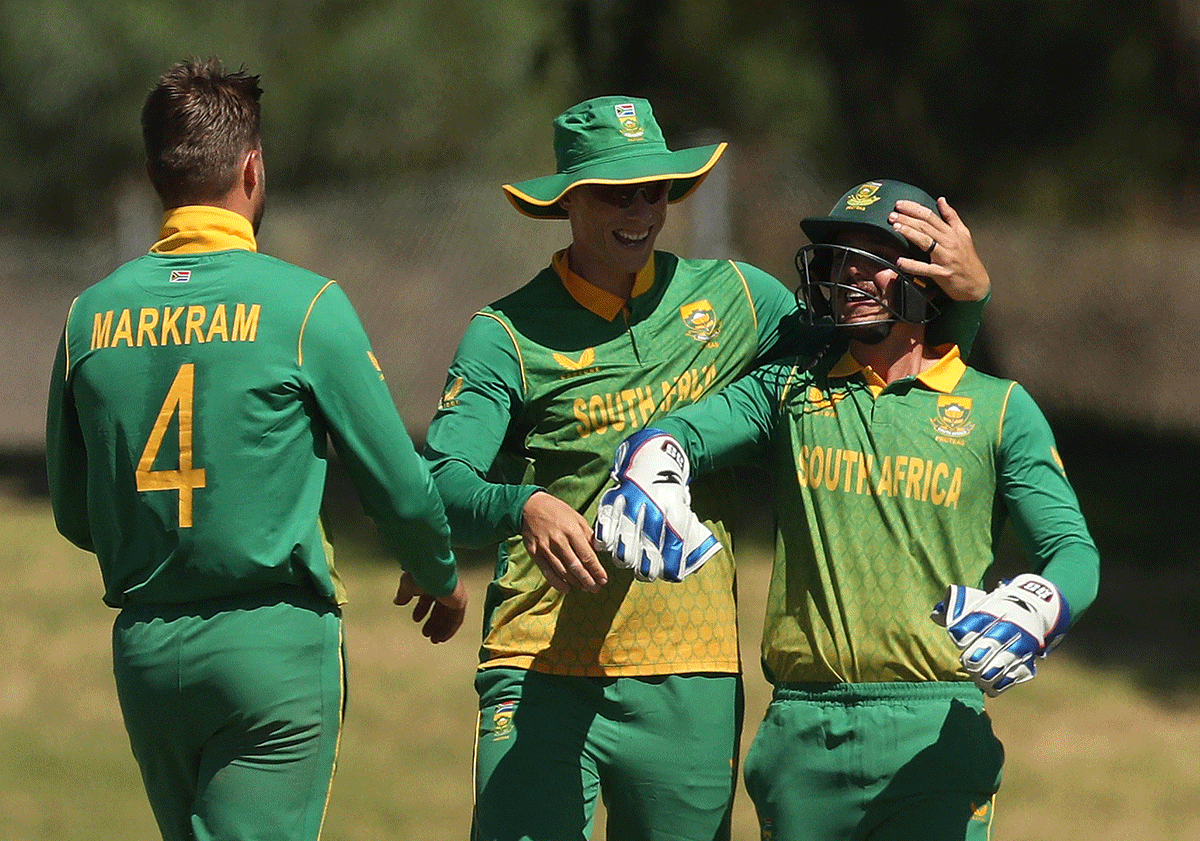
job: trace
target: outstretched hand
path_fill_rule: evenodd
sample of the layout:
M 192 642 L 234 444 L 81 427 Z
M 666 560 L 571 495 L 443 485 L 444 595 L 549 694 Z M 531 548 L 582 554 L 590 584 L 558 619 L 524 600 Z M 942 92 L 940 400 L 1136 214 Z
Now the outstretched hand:
M 450 640 L 464 622 L 467 603 L 467 595 L 461 580 L 456 583 L 456 587 L 450 594 L 435 598 L 423 591 L 410 573 L 404 572 L 401 577 L 393 603 L 399 606 L 407 605 L 416 597 L 412 615 L 413 621 L 419 624 L 424 620 L 422 634 L 434 644 Z
M 919 203 L 908 200 L 900 200 L 888 218 L 894 229 L 928 255 L 928 263 L 902 256 L 897 263 L 901 269 L 914 275 L 931 278 L 954 301 L 978 301 L 986 297 L 990 289 L 990 278 L 975 248 L 970 231 L 944 197 L 938 197 L 937 202 L 939 214 Z

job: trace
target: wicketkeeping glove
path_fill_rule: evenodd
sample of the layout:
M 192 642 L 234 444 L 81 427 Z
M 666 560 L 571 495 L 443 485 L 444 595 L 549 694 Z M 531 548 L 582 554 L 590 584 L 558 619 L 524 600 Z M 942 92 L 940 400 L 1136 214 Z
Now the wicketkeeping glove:
M 597 514 L 594 531 L 597 542 L 611 553 L 616 566 L 631 569 L 639 580 L 652 581 L 658 578 L 679 583 L 720 550 L 721 544 L 690 509 L 690 464 L 677 439 L 657 429 L 643 429 L 627 438 L 616 451 L 611 476 L 618 484 L 602 496 Z
M 1036 674 L 1035 656 L 1045 657 L 1062 638 L 1070 624 L 1069 607 L 1056 586 L 1042 576 L 1026 573 L 1003 583 L 990 593 L 971 587 L 952 585 L 947 588 L 945 599 L 936 606 L 931 615 L 934 622 L 946 628 L 951 638 L 962 651 L 960 660 L 974 682 L 990 696 L 995 697 L 1009 687 L 1032 679 Z

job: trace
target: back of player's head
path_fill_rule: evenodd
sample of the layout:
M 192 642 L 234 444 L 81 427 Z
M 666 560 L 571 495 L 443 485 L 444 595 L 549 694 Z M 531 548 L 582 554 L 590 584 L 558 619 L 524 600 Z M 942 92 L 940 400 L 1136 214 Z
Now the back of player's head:
M 261 118 L 259 77 L 244 70 L 226 72 L 219 59 L 212 58 L 202 61 L 187 59 L 172 66 L 148 95 L 142 109 L 141 118 L 148 174 L 165 207 L 212 202 L 227 194 L 237 183 L 243 156 L 260 145 Z

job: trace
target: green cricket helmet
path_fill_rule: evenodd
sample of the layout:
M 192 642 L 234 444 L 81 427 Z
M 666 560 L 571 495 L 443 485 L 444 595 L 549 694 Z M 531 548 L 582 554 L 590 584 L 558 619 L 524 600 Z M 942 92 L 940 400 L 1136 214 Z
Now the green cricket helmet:
M 892 262 L 876 254 L 842 244 L 842 237 L 854 233 L 867 234 L 899 247 L 903 256 L 927 262 L 930 256 L 893 228 L 888 219 L 898 200 L 911 200 L 939 213 L 935 200 L 922 189 L 894 180 L 871 180 L 855 186 L 840 198 L 827 216 L 804 218 L 799 224 L 811 242 L 796 253 L 796 266 L 801 280 L 795 294 L 809 323 L 832 320 L 834 326 L 843 326 L 833 302 L 838 291 L 872 297 L 884 308 L 887 315 L 872 323 L 891 324 L 899 321 L 914 324 L 928 323 L 940 313 L 936 300 L 941 289 L 925 278 L 908 273 Z M 844 282 L 846 265 L 856 256 L 896 272 L 901 282 L 896 294 L 890 302 Z

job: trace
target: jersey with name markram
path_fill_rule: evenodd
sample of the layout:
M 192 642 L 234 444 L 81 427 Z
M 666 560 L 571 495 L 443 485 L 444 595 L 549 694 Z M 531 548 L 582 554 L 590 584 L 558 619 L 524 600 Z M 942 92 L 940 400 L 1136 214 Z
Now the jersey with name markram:
M 48 457 L 56 518 L 63 535 L 99 556 L 108 605 L 174 603 L 235 595 L 281 584 L 309 587 L 335 603 L 345 600 L 319 520 L 327 464 L 326 435 L 332 438 L 357 487 L 371 489 L 363 504 L 378 523 L 383 541 L 433 594 L 449 593 L 456 578 L 447 524 L 430 477 L 406 433 L 350 300 L 334 282 L 257 252 L 248 221 L 218 208 L 189 207 L 171 211 L 156 250 L 128 263 L 80 295 L 71 306 L 56 364 L 48 417 Z

